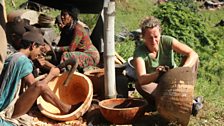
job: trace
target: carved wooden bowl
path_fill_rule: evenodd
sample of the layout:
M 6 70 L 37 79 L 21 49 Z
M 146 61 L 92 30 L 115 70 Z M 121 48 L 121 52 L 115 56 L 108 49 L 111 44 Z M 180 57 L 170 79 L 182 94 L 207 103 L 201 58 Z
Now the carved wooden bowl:
M 73 76 L 66 87 L 65 85 L 64 87 L 63 83 L 66 78 L 68 73 L 64 73 L 62 74 L 58 77 L 48 83 L 49 86 L 52 91 L 57 95 L 59 99 L 65 103 L 72 105 L 80 104 L 78 105 L 81 105 L 76 109 L 70 113 L 66 114 L 61 114 L 60 110 L 58 108 L 47 102 L 40 96 L 37 100 L 37 104 L 39 109 L 40 109 L 41 113 L 50 118 L 56 120 L 64 121 L 73 120 L 78 118 L 84 114 L 89 108 L 90 107 L 93 95 L 93 89 L 91 80 L 83 74 L 75 72 L 74 72 Z
M 105 119 L 109 121 L 114 124 L 129 124 L 133 122 L 144 113 L 144 109 L 147 104 L 147 102 L 142 99 L 126 98 L 115 98 L 111 99 L 107 99 L 100 102 L 99 101 L 100 110 Z

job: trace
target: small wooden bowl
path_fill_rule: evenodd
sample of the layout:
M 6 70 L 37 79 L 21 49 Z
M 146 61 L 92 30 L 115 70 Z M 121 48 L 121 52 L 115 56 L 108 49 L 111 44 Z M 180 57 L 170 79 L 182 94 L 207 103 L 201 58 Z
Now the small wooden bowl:
M 144 109 L 147 104 L 147 102 L 141 99 L 125 98 L 114 98 L 112 99 L 107 99 L 100 102 L 99 101 L 100 110 L 105 119 L 115 124 L 129 124 L 133 122 L 144 113 Z

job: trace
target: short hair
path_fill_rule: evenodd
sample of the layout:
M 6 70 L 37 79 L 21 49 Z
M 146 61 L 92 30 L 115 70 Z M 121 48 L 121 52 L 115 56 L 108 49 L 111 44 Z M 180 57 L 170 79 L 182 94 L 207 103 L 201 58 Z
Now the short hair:
M 158 26 L 160 30 L 161 33 L 162 31 L 161 24 L 160 20 L 156 18 L 153 16 L 147 16 L 149 17 L 145 17 L 141 22 L 140 25 L 142 33 L 142 35 L 143 37 L 146 31 L 146 29 L 151 28 L 157 27 Z
M 68 14 L 72 17 L 74 21 L 78 21 L 78 16 L 80 12 L 78 8 L 74 7 L 69 7 L 67 8 L 62 10 L 62 12 L 68 12 Z
M 55 24 L 62 24 L 63 23 L 61 19 L 61 15 L 58 15 L 55 19 Z

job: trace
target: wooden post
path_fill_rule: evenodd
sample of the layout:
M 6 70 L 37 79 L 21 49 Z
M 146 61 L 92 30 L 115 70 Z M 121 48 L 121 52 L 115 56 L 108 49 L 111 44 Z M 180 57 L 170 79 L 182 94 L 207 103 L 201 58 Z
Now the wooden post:
M 116 89 L 115 70 L 115 56 L 114 51 L 115 53 L 114 33 L 115 15 L 115 0 L 105 0 L 104 7 L 104 43 L 104 66 L 105 74 L 104 78 L 105 90 L 105 98 L 115 98 L 117 94 Z

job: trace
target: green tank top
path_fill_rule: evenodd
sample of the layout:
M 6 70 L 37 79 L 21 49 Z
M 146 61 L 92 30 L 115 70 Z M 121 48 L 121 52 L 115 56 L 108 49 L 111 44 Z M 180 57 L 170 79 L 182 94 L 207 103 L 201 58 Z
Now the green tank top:
M 151 73 L 155 71 L 157 67 L 162 65 L 165 66 L 165 65 L 170 67 L 171 68 L 176 67 L 176 63 L 174 61 L 174 53 L 172 47 L 172 45 L 173 37 L 162 35 L 160 41 L 159 46 L 159 50 L 156 59 L 151 58 L 149 54 L 149 52 L 145 44 L 142 44 L 137 47 L 134 52 L 134 58 L 141 57 L 142 57 L 145 62 L 146 70 L 147 73 Z

